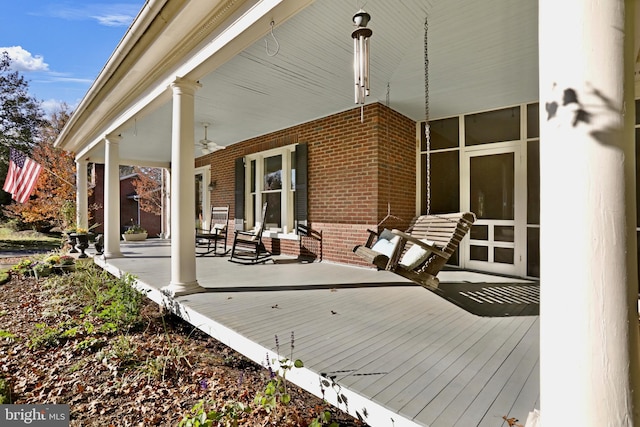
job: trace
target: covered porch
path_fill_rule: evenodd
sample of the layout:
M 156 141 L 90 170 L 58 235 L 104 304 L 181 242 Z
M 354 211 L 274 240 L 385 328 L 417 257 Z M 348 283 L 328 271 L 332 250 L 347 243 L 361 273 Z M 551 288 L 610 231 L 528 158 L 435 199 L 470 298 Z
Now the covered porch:
M 304 361 L 306 367 L 287 373 L 290 380 L 314 394 L 325 397 L 329 402 L 374 426 L 494 426 L 507 425 L 502 416 L 518 418 L 523 425 L 529 412 L 539 407 L 539 317 L 535 315 L 488 317 L 474 315 L 447 299 L 388 272 L 323 262 L 301 263 L 289 258 L 278 258 L 275 263 L 248 266 L 229 263 L 227 257 L 197 257 L 198 282 L 205 289 L 200 293 L 170 298 L 160 291 L 170 279 L 170 241 L 154 239 L 143 242 L 122 243 L 122 257 L 113 259 L 95 258 L 96 263 L 118 277 L 126 272 L 136 276 L 138 285 L 153 300 L 168 307 L 196 327 L 260 364 L 275 357 L 277 335 L 281 354 L 289 356 L 291 336 L 295 338 L 294 357 Z M 478 288 L 525 289 L 538 288 L 535 282 L 458 270 L 440 272 L 441 289 L 463 284 L 476 285 L 467 295 L 473 299 L 481 298 Z M 510 292 L 516 304 L 536 307 L 536 291 L 526 294 Z M 501 298 L 486 296 L 487 304 L 514 304 Z

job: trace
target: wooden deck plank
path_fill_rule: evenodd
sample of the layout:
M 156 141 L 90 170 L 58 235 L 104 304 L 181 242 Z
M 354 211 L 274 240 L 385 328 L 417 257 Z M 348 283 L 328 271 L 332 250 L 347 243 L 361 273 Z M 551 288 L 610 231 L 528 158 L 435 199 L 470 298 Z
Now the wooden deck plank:
M 371 387 L 373 383 L 378 381 L 374 378 L 369 378 L 364 375 L 369 372 L 387 372 L 387 381 L 391 383 L 395 381 L 394 376 L 401 376 L 402 372 L 397 370 L 397 365 L 411 369 L 411 361 L 417 358 L 425 358 L 452 338 L 449 333 L 452 328 L 459 328 L 465 323 L 464 319 L 454 316 L 443 319 L 447 321 L 435 321 L 420 329 L 412 329 L 408 333 L 398 334 L 400 341 L 394 345 L 389 345 L 379 351 L 371 351 L 357 359 L 350 362 L 350 365 L 359 368 L 354 372 L 341 378 L 343 383 L 366 390 L 367 395 L 373 396 L 380 389 L 384 389 L 388 384 L 378 384 L 376 388 Z M 394 368 L 396 371 L 392 376 L 388 376 Z
M 539 398 L 540 394 L 539 387 L 539 358 L 538 358 L 535 365 L 525 383 L 517 398 L 509 412 L 511 414 L 518 414 L 519 417 L 523 417 L 523 414 L 529 415 L 527 414 L 532 411 L 531 404 L 532 400 L 536 402 L 535 408 L 539 409 Z M 524 424 L 525 418 L 520 418 L 521 423 Z
M 521 339 L 523 334 L 531 327 L 530 322 L 520 322 L 516 328 L 503 328 L 501 336 L 495 336 L 491 341 L 487 343 L 483 357 L 479 358 L 473 363 L 461 370 L 460 374 L 449 384 L 442 388 L 442 392 L 425 407 L 416 417 L 428 425 L 441 426 L 449 426 L 454 425 L 464 410 L 469 406 L 491 378 L 500 365 Z
M 349 374 L 341 376 L 342 380 L 349 375 L 359 376 L 366 375 L 374 368 L 374 363 L 389 353 L 396 353 L 398 348 L 402 348 L 414 341 L 423 340 L 436 333 L 439 327 L 457 319 L 455 314 L 450 312 L 446 315 L 434 316 L 428 324 L 423 334 L 416 334 L 413 328 L 413 322 L 409 322 L 404 316 L 400 316 L 395 322 L 389 324 L 390 328 L 382 334 L 367 338 L 339 353 L 327 354 L 324 359 L 318 361 L 318 366 L 325 371 L 330 372 L 332 366 L 339 365 L 345 367 Z M 419 316 L 419 320 L 424 320 L 424 316 Z M 409 331 L 402 330 L 403 327 L 409 329 Z
M 420 411 L 448 382 L 445 373 L 462 370 L 467 362 L 467 355 L 471 357 L 482 349 L 481 343 L 486 335 L 491 333 L 497 326 L 489 322 L 478 322 L 483 326 L 477 329 L 465 328 L 465 333 L 460 335 L 460 340 L 451 341 L 436 351 L 430 358 L 415 366 L 374 397 L 383 401 L 393 403 L 394 407 L 398 407 L 413 419 Z M 439 383 L 438 379 L 444 379 L 444 384 Z
M 476 334 L 482 334 L 493 327 L 490 322 L 476 322 L 466 326 L 458 324 L 455 329 L 444 328 L 438 339 L 429 345 L 420 345 L 410 349 L 404 348 L 401 355 L 388 354 L 379 360 L 387 367 L 388 374 L 371 384 L 371 379 L 365 378 L 353 384 L 368 395 L 387 404 L 403 406 L 406 400 L 394 398 L 400 389 L 404 386 L 404 382 L 421 375 L 437 366 L 438 368 L 448 363 L 451 353 L 466 347 Z M 406 396 L 407 400 L 415 396 Z
M 486 422 L 493 426 L 506 413 L 492 412 L 488 412 L 504 388 L 508 383 L 508 381 L 519 366 L 523 358 L 536 347 L 539 334 L 538 322 L 535 322 L 532 328 L 529 329 L 517 345 L 498 368 L 470 406 L 469 405 L 455 425 L 457 427 L 478 426 L 481 422 Z M 520 417 L 516 414 L 508 414 L 512 416 Z
M 504 385 L 497 397 L 487 411 L 488 417 L 485 417 L 479 425 L 479 427 L 490 427 L 494 425 L 492 414 L 501 414 L 500 416 L 514 417 L 520 419 L 526 420 L 526 416 L 531 409 L 530 407 L 523 411 L 520 407 L 517 411 L 514 406 L 523 389 L 539 360 L 539 350 L 536 343 L 530 343 L 526 352 L 518 362 L 517 369 L 513 371 Z
M 402 392 L 407 394 L 416 393 L 420 396 L 422 401 L 415 399 L 407 403 L 400 411 L 414 418 L 418 418 L 427 424 L 431 424 L 450 403 L 472 382 L 474 377 L 496 354 L 501 344 L 514 334 L 515 329 L 510 325 L 506 327 L 498 327 L 496 333 L 487 334 L 431 382 L 427 384 L 419 377 Z M 416 390 L 421 384 L 425 388 L 421 390 Z M 486 335 L 491 336 L 488 340 Z

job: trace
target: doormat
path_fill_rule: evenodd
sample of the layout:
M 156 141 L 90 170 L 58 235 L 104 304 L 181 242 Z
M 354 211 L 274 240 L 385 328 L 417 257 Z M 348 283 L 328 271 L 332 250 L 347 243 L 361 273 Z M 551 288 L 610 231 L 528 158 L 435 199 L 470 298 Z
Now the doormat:
M 539 308 L 540 300 L 538 283 L 441 283 L 435 293 L 473 314 L 486 317 L 502 317 L 539 315 Z

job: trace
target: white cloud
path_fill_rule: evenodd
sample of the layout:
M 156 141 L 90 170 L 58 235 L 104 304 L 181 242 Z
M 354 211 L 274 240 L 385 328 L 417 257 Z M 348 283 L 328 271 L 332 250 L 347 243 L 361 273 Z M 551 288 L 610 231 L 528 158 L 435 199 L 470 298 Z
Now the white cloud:
M 6 51 L 11 59 L 11 69 L 22 72 L 29 71 L 48 71 L 49 67 L 47 63 L 45 63 L 42 55 L 33 55 L 29 52 L 20 46 L 12 46 L 10 47 L 0 47 L 0 52 Z
M 95 19 L 102 25 L 112 27 L 129 26 L 133 19 L 132 15 L 116 14 L 107 14 L 103 15 L 93 16 L 91 17 Z
M 76 8 L 70 7 L 51 6 L 49 9 L 49 15 L 68 20 L 96 20 L 100 25 L 112 27 L 129 26 L 137 15 L 143 3 L 142 1 L 138 1 L 134 4 L 120 3 L 109 4 L 105 3 L 88 4 Z

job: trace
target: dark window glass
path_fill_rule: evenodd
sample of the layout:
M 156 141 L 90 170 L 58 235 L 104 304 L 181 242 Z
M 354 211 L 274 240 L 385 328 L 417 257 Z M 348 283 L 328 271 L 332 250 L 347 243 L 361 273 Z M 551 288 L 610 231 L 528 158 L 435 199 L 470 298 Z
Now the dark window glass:
M 494 228 L 494 241 L 505 242 L 514 242 L 514 226 L 502 226 L 496 225 Z
M 489 229 L 488 225 L 473 225 L 470 232 L 470 238 L 474 240 L 482 240 L 487 241 L 489 237 Z
M 529 227 L 527 229 L 527 275 L 533 277 L 540 277 L 540 232 L 539 228 Z
M 251 176 L 250 181 L 250 186 L 251 190 L 250 191 L 251 193 L 255 193 L 256 189 L 256 160 L 252 160 L 250 163 L 250 172 Z
M 494 250 L 494 262 L 498 263 L 509 264 L 513 264 L 514 260 L 514 248 L 503 248 L 495 247 Z
M 460 188 L 459 181 L 459 150 L 431 154 L 431 206 L 430 213 L 446 213 L 459 211 Z M 427 184 L 426 153 L 421 156 L 421 162 L 423 181 L 423 194 L 421 212 L 426 214 L 427 202 Z
M 531 104 L 527 106 L 527 138 L 539 138 L 539 103 L 534 103 L 536 104 Z
M 471 245 L 470 248 L 470 259 L 472 260 L 479 261 L 483 261 L 487 262 L 488 260 L 488 247 L 484 246 L 477 246 Z
M 640 124 L 640 99 L 635 101 L 635 122 L 636 124 Z
M 540 145 L 539 141 L 529 141 L 527 145 L 527 224 L 539 224 L 540 220 L 540 158 L 539 151 Z
M 478 218 L 514 220 L 514 186 L 515 178 L 513 153 L 497 154 L 473 157 L 470 160 L 470 199 L 471 210 Z
M 636 223 L 637 227 L 640 227 L 640 129 L 635 129 L 635 151 L 636 173 L 636 203 L 637 207 L 636 212 Z
M 431 150 L 436 150 L 450 148 L 455 148 L 459 147 L 459 121 L 458 117 L 445 119 L 430 121 L 430 142 Z M 421 151 L 427 151 L 425 129 L 425 124 L 424 121 L 421 125 Z
M 266 228 L 278 228 L 282 227 L 281 222 L 281 195 L 280 191 L 275 193 L 265 193 L 262 200 L 267 202 L 267 209 L 265 222 L 266 224 Z
M 520 140 L 520 107 L 512 107 L 510 108 L 465 116 L 465 144 L 468 146 L 499 142 Z

